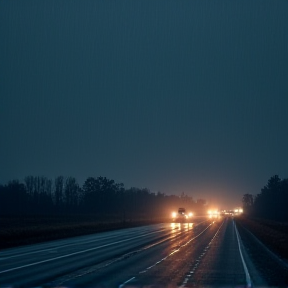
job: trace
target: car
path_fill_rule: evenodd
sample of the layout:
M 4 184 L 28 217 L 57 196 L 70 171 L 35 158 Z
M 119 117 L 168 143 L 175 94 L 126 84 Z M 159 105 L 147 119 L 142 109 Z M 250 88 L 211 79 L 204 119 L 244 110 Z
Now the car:
M 184 208 L 180 208 L 179 207 L 178 212 L 172 212 L 172 221 L 175 222 L 188 222 L 190 218 L 194 215 L 193 214 L 192 212 L 186 213 L 186 209 Z
M 209 210 L 208 213 L 209 218 L 219 218 L 220 214 L 220 213 L 217 209 L 215 210 Z

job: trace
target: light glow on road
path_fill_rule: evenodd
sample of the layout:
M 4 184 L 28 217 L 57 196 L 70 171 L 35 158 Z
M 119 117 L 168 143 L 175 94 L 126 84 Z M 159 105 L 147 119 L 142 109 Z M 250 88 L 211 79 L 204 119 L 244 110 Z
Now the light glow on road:
M 198 234 L 189 240 L 185 243 L 179 246 L 179 248 L 177 248 L 174 250 L 169 254 L 160 260 L 158 261 L 154 264 L 148 267 L 142 271 L 141 271 L 137 274 L 142 274 L 147 272 L 150 269 L 154 267 L 173 255 L 178 252 L 184 247 L 188 245 L 189 243 L 197 238 L 205 232 L 210 226 L 211 228 L 212 223 L 210 223 L 207 227 Z M 135 276 L 130 279 L 122 283 L 119 287 L 123 288 L 127 283 L 132 281 L 132 280 L 136 279 L 136 276 Z M 216 233 L 217 234 L 221 227 L 222 227 L 223 223 L 222 224 Z M 174 224 L 176 223 L 171 223 L 171 225 Z M 202 223 L 206 221 L 201 222 Z M 199 222 L 198 225 L 200 224 Z
M 179 232 L 180 229 L 181 231 L 182 227 L 180 223 L 172 223 L 170 224 L 171 228 L 171 232 L 174 233 Z

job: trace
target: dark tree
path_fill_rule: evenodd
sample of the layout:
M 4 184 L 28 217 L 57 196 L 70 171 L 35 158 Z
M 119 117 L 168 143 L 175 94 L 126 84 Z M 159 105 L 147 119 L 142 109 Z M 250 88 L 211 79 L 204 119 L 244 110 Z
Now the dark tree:
M 10 181 L 7 185 L 3 186 L 0 187 L 1 194 L 0 197 L 0 204 L 1 214 L 16 214 L 20 215 L 25 214 L 29 212 L 29 196 L 26 192 L 25 186 L 17 180 L 12 180 L 14 181 Z
M 268 181 L 267 185 L 266 185 L 261 189 L 261 193 L 257 194 L 253 203 L 251 207 L 251 215 L 258 217 L 264 218 L 277 221 L 288 221 L 288 211 L 287 207 L 288 199 L 288 180 L 286 179 L 281 180 L 278 175 L 276 175 L 271 177 Z
M 64 178 L 63 176 L 59 176 L 55 178 L 54 183 L 54 197 L 55 209 L 57 213 L 63 211 L 64 202 Z
M 252 206 L 253 208 L 254 199 L 252 194 L 244 194 L 242 199 L 243 209 L 245 213 L 250 214 L 251 212 Z
M 80 196 L 80 188 L 75 178 L 73 177 L 68 177 L 65 182 L 64 192 L 65 198 L 65 207 L 67 212 L 70 213 L 74 213 L 78 212 L 78 203 Z

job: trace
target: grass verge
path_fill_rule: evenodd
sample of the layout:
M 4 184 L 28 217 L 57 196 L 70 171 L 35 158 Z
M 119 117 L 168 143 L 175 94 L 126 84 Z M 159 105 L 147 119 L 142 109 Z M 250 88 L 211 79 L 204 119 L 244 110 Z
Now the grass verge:
M 277 254 L 282 258 L 288 260 L 288 223 L 284 223 L 272 221 L 261 219 L 251 219 L 244 216 L 236 217 L 236 221 L 251 232 L 263 243 L 272 251 Z

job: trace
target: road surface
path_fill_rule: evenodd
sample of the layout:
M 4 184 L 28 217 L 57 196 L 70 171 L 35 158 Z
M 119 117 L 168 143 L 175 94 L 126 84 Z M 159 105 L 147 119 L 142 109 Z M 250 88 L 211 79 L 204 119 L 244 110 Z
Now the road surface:
M 288 267 L 285 262 L 275 258 L 266 248 L 261 246 L 243 227 L 237 227 L 233 218 L 209 219 L 204 217 L 194 218 L 193 223 L 166 223 L 107 232 L 55 241 L 34 245 L 3 250 L 0 254 L 0 287 L 11 285 L 18 287 L 29 287 L 34 286 L 57 287 L 61 286 L 70 287 L 142 287 L 152 285 L 156 287 L 197 287 L 202 286 L 223 287 L 242 287 L 280 285 L 287 285 Z M 255 247 L 261 255 L 258 260 L 252 252 Z M 270 266 L 263 263 L 263 259 L 269 262 Z

